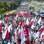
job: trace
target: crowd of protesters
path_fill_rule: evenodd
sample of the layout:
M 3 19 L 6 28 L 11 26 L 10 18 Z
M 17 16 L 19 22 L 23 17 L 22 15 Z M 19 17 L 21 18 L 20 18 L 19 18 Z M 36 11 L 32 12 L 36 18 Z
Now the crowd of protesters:
M 17 15 L 11 15 L 13 16 L 6 15 L 5 14 L 4 19 L 3 21 L 0 17 L 0 41 L 2 41 L 2 44 L 44 44 L 44 16 L 33 14 L 31 11 L 30 13 L 21 11 L 21 12 L 15 14 Z

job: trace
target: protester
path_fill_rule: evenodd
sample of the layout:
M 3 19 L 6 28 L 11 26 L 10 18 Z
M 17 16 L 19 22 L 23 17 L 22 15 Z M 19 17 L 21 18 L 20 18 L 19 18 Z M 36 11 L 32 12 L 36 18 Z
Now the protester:
M 9 15 L 5 15 L 5 17 L 4 17 L 3 25 L 2 25 L 2 19 L 0 19 L 0 35 L 2 35 L 0 37 L 2 36 L 2 44 L 42 44 L 43 43 L 44 44 L 44 17 L 35 13 L 35 14 L 32 13 L 32 14 L 29 14 L 30 12 L 28 13 L 29 12 L 21 11 L 21 12 L 16 13 L 16 15 L 12 15 L 11 19 Z M 27 15 L 29 15 L 28 17 Z M 11 22 L 9 20 L 11 20 Z M 25 14 L 24 13 L 25 13 Z M 26 15 L 26 16 L 25 15 Z M 27 17 L 26 17 L 27 16 Z M 3 28 L 2 27 L 3 27 Z M 2 31 L 3 30 L 3 31 Z

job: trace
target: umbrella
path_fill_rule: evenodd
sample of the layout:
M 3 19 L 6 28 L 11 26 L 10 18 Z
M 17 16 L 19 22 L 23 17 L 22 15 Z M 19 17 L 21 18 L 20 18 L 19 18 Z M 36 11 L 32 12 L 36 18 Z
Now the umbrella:
M 16 10 L 13 10 L 11 11 L 6 12 L 3 14 L 7 15 L 11 15 L 12 13 L 12 15 L 16 13 Z

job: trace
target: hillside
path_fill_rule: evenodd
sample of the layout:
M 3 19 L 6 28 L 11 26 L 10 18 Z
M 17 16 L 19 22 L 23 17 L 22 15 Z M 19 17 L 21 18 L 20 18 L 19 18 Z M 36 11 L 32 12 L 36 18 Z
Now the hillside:
M 29 6 L 33 7 L 32 10 L 34 7 L 34 11 L 38 11 L 39 10 L 44 9 L 44 0 L 43 2 L 35 1 L 31 1 L 30 3 L 29 1 Z

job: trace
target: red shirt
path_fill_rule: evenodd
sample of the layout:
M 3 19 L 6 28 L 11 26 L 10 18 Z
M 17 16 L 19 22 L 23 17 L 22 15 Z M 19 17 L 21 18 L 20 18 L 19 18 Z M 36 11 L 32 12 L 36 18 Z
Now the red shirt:
M 24 29 L 25 38 L 26 38 L 25 44 L 30 44 L 31 43 L 29 39 L 29 34 L 30 30 L 26 29 Z
M 10 31 L 9 33 L 7 29 L 6 38 L 6 40 L 10 40 Z
M 2 21 L 0 24 L 0 32 L 2 32 Z

